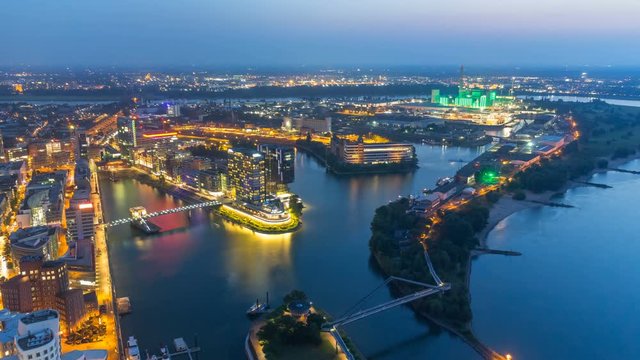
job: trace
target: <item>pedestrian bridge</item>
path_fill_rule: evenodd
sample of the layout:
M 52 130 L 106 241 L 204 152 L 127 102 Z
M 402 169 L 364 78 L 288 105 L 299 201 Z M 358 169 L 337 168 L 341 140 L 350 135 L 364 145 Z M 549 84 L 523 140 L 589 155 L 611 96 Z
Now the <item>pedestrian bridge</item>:
M 217 206 L 222 204 L 221 202 L 216 200 L 217 201 L 210 201 L 193 204 L 175 208 L 167 209 L 160 211 L 149 213 L 147 213 L 145 208 L 140 207 L 136 208 L 132 208 L 131 210 L 135 209 L 139 211 L 129 211 L 133 214 L 131 217 L 114 220 L 104 224 L 106 227 L 110 227 L 129 223 L 135 220 L 139 219 L 144 220 L 155 217 L 163 215 L 175 213 L 192 210 L 200 208 Z

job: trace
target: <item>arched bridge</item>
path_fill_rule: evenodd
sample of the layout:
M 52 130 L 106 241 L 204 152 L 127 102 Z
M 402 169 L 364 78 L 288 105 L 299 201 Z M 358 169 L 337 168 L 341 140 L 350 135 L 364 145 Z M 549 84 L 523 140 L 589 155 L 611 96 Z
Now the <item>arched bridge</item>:
M 129 223 L 137 219 L 145 220 L 151 218 L 163 215 L 192 210 L 200 208 L 216 206 L 223 204 L 221 202 L 216 200 L 217 201 L 210 201 L 194 204 L 184 206 L 175 208 L 167 209 L 151 213 L 146 213 L 146 210 L 139 213 L 139 215 L 121 219 L 114 220 L 104 224 L 107 227 L 115 226 Z

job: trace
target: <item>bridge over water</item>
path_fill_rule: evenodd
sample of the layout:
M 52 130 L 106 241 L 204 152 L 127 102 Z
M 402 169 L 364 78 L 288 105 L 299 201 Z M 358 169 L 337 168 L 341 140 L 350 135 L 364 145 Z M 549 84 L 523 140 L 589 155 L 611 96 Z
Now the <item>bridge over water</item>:
M 223 204 L 219 201 L 215 200 L 214 201 L 210 201 L 193 204 L 175 208 L 167 209 L 155 212 L 150 213 L 146 213 L 146 210 L 137 213 L 128 218 L 117 219 L 104 224 L 106 227 L 110 227 L 130 223 L 136 220 L 144 220 L 155 217 L 163 215 L 175 213 L 192 210 L 200 208 L 217 206 Z

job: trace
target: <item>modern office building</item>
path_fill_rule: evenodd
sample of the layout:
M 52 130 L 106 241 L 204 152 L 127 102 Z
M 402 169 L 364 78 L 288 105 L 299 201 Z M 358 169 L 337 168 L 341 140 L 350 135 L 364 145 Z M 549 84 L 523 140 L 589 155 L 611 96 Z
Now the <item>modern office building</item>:
M 117 135 L 117 141 L 119 146 L 122 157 L 130 161 L 133 161 L 133 151 L 137 144 L 137 118 L 132 116 L 130 117 L 118 117 L 117 122 L 117 126 L 118 130 Z
M 349 164 L 371 165 L 380 164 L 392 164 L 416 162 L 416 157 L 414 145 L 402 143 L 364 143 L 361 136 L 357 142 L 351 142 L 345 139 L 341 139 L 333 137 L 331 143 L 331 151 L 340 161 Z
M 13 259 L 19 260 L 23 257 L 28 256 L 40 256 L 47 260 L 51 260 L 57 258 L 58 254 L 58 242 L 60 238 L 60 228 L 57 226 L 37 226 L 31 227 L 21 228 L 13 232 L 9 237 L 12 255 Z
M 266 198 L 266 179 L 265 156 L 256 150 L 244 149 L 229 149 L 228 174 L 229 187 L 233 197 L 238 201 L 248 203 L 259 206 L 263 204 Z
M 271 194 L 275 194 L 282 185 L 285 185 L 293 182 L 295 178 L 295 153 L 294 148 L 263 144 L 258 147 L 259 151 L 264 154 L 265 158 L 266 181 L 267 193 Z

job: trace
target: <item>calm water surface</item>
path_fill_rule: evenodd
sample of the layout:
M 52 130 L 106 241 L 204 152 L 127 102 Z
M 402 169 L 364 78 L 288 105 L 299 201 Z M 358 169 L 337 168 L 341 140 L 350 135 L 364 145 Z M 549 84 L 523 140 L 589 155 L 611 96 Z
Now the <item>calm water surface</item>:
M 191 342 L 196 332 L 204 349 L 202 359 L 244 359 L 242 344 L 249 325 L 244 313 L 252 302 L 267 291 L 279 302 L 289 290 L 303 289 L 317 305 L 338 316 L 383 281 L 370 261 L 368 242 L 370 234 L 369 225 L 375 209 L 400 195 L 415 193 L 426 187 L 432 187 L 438 178 L 454 174 L 462 164 L 451 160 L 472 160 L 482 149 L 469 149 L 417 146 L 421 168 L 413 174 L 340 178 L 330 175 L 310 157 L 300 154 L 296 158 L 296 182 L 290 187 L 305 201 L 304 225 L 297 233 L 285 235 L 258 235 L 203 211 L 195 212 L 190 221 L 184 213 L 168 215 L 153 219 L 165 231 L 155 236 L 141 236 L 127 225 L 109 230 L 110 254 L 118 296 L 130 296 L 134 313 L 122 319 L 123 336 L 135 335 L 143 349 L 157 350 L 161 344 L 181 335 Z M 400 307 L 346 326 L 347 332 L 369 359 L 475 359 L 475 353 L 457 338 L 430 328 L 407 307 Z M 180 201 L 133 180 L 113 182 L 101 181 L 106 220 L 128 216 L 128 208 L 141 205 L 152 211 L 180 205 Z M 387 289 L 383 288 L 370 305 L 391 299 Z
M 612 189 L 584 187 L 569 191 L 562 201 L 576 208 L 540 208 L 526 210 L 515 214 L 501 222 L 488 236 L 489 247 L 518 250 L 524 254 L 520 257 L 484 256 L 473 262 L 471 286 L 474 329 L 477 336 L 495 349 L 513 354 L 515 359 L 640 359 L 640 292 L 637 287 L 640 283 L 640 223 L 638 217 L 640 175 L 610 172 L 595 175 L 591 182 L 611 184 Z M 634 161 L 624 167 L 640 171 L 640 162 Z

